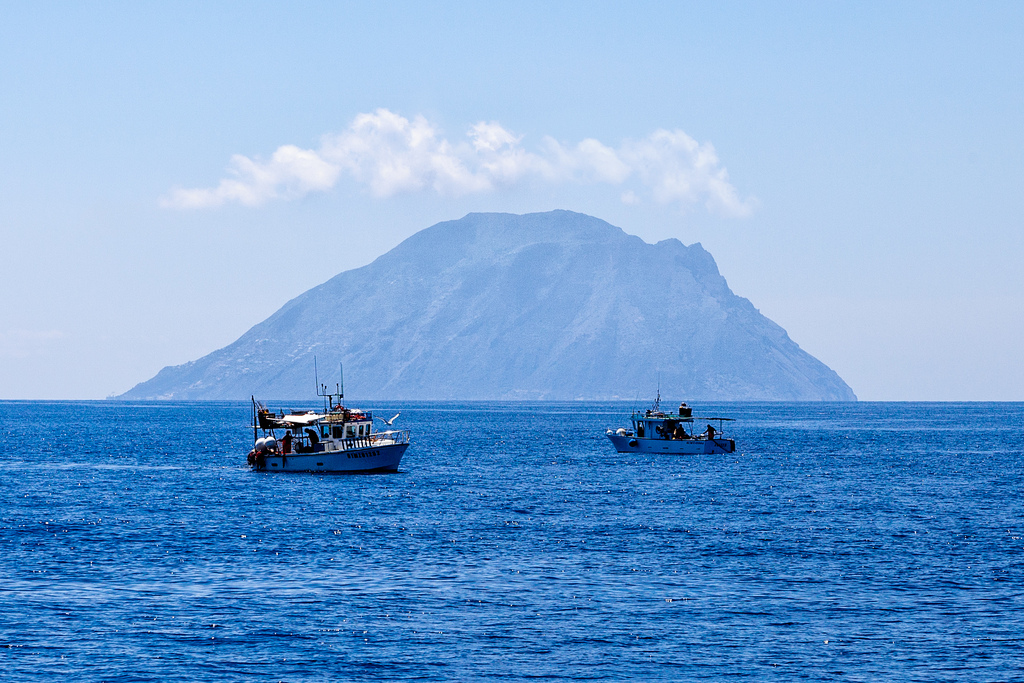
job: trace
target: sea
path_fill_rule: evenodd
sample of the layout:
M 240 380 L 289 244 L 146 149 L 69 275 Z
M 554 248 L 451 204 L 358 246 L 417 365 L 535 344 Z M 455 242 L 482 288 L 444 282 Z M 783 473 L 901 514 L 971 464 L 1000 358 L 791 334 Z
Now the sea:
M 244 461 L 253 441 L 249 403 L 0 402 L 0 678 L 4 681 L 685 681 L 1022 681 L 1024 671 L 1024 403 L 729 403 L 696 405 L 696 412 L 735 418 L 725 429 L 738 446 L 732 455 L 618 455 L 604 433 L 627 424 L 633 403 L 363 403 L 412 433 L 412 442 L 396 474 L 344 475 L 251 472 Z M 315 405 L 269 402 L 273 408 L 301 409 Z

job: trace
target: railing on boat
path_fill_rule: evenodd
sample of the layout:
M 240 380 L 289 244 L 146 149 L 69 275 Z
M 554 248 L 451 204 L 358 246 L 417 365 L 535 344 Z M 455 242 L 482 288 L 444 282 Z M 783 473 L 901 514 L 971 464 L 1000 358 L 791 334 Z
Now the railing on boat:
M 410 434 L 409 430 L 388 431 L 372 433 L 368 436 L 354 437 L 333 442 L 338 450 L 344 451 L 349 450 L 369 448 L 385 445 L 392 445 L 409 444 Z

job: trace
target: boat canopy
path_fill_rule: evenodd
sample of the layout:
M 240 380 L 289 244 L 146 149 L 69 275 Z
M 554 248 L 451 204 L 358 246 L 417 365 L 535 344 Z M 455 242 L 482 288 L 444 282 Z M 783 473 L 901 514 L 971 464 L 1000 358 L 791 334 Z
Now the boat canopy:
M 713 420 L 718 421 L 735 421 L 735 418 L 731 418 L 711 416 L 700 416 L 684 417 L 671 413 L 646 413 L 636 412 L 633 419 L 662 420 L 671 420 L 677 422 L 688 422 Z

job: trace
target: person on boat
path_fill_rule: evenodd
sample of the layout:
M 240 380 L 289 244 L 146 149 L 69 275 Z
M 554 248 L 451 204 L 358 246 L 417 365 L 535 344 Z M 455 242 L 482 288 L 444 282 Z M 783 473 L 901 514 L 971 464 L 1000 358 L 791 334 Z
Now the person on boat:
M 715 438 L 716 430 L 712 425 L 708 424 L 707 427 L 707 439 L 712 440 Z
M 310 453 L 316 452 L 323 449 L 318 447 L 320 442 L 320 438 L 316 428 L 308 427 L 304 430 L 308 438 L 309 443 L 305 452 Z
M 282 439 L 282 453 L 286 455 L 291 453 L 292 435 L 291 430 L 288 430 Z

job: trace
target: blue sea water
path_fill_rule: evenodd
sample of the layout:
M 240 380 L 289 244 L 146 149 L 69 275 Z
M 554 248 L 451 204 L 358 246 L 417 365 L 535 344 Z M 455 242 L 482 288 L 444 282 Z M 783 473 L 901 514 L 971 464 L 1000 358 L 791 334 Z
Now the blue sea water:
M 723 404 L 698 409 L 735 416 L 736 454 L 685 456 L 615 454 L 603 430 L 626 424 L 631 405 L 612 404 L 403 403 L 368 405 L 413 431 L 413 441 L 398 474 L 358 476 L 256 473 L 244 466 L 251 440 L 248 403 L 4 402 L 0 404 L 0 676 L 4 681 L 335 680 L 649 680 L 1024 681 L 1024 404 Z

